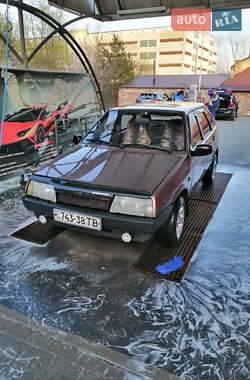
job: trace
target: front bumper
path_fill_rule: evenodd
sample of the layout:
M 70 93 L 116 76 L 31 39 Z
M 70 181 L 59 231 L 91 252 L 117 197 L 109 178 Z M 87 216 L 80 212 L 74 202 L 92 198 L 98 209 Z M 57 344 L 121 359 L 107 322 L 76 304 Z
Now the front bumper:
M 26 208 L 34 212 L 37 217 L 43 215 L 53 223 L 71 229 L 75 229 L 97 235 L 114 237 L 117 238 L 121 238 L 122 233 L 129 232 L 132 236 L 132 240 L 143 242 L 149 240 L 160 227 L 169 220 L 172 210 L 172 206 L 167 207 L 158 217 L 154 218 L 138 217 L 111 213 L 106 211 L 98 210 L 66 205 L 58 203 L 53 203 L 42 200 L 26 195 L 23 197 L 23 202 Z M 82 227 L 74 226 L 54 221 L 53 218 L 53 209 L 55 208 L 64 210 L 67 212 L 79 212 L 86 215 L 100 217 L 102 220 L 102 230 L 98 231 Z

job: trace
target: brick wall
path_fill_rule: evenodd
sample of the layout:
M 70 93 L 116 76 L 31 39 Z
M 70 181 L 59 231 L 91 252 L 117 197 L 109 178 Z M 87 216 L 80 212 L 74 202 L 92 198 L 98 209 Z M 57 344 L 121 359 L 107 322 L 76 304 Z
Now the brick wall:
M 249 67 L 250 67 L 250 56 L 242 60 L 236 60 L 233 66 L 232 67 L 232 74 L 233 76 L 237 74 L 238 73 L 243 71 Z
M 142 93 L 164 92 L 170 95 L 178 90 L 173 88 L 169 89 L 155 88 L 154 89 L 150 88 L 120 88 L 118 95 L 118 106 L 122 106 L 131 104 L 135 104 L 137 97 Z M 239 107 L 239 115 L 250 115 L 250 92 L 233 92 L 239 102 L 240 102 Z M 207 89 L 202 89 L 202 101 L 207 101 L 208 97 Z
M 172 89 L 166 88 L 121 88 L 118 93 L 118 106 L 122 106 L 131 104 L 135 104 L 136 100 L 137 97 L 142 93 L 146 93 L 163 92 L 167 93 L 169 96 L 173 93 L 174 93 L 181 88 L 170 88 Z M 207 89 L 202 89 L 202 99 L 207 100 L 208 96 L 208 94 Z
M 250 116 L 250 92 L 238 92 L 234 91 L 233 93 L 236 97 L 238 101 L 239 102 L 240 102 L 239 106 L 239 110 L 238 111 L 239 115 L 246 115 Z

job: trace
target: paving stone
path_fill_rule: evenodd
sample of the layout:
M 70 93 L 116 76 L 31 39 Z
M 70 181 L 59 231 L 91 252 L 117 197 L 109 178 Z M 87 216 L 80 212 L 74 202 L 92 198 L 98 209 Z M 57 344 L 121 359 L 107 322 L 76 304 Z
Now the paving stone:
M 48 372 L 53 365 L 56 360 L 56 357 L 52 354 L 36 348 L 29 346 L 30 356 L 31 358 L 32 356 L 32 363 L 33 365 L 38 367 L 41 371 Z M 18 358 L 21 360 L 25 360 L 26 357 L 27 359 L 28 353 L 28 348 L 25 352 L 21 353 L 20 357 Z
M 3 352 L 13 351 L 13 355 L 15 352 L 15 355 L 20 355 L 20 353 L 29 350 L 29 346 L 24 342 L 13 337 L 7 334 L 3 336 L 1 336 L 0 345 L 0 350 Z M 3 334 L 4 333 L 0 334 L 3 335 Z
M 0 380 L 10 380 L 14 379 L 27 380 L 100 380 L 108 379 L 113 380 L 128 379 L 132 380 L 145 379 L 170 380 L 177 380 L 178 378 L 156 368 L 157 367 L 147 366 L 146 373 L 150 375 L 148 377 L 136 372 L 136 360 L 132 368 L 128 357 L 118 352 L 104 346 L 92 343 L 85 339 L 55 328 L 50 326 L 46 326 L 37 321 L 8 309 L 0 305 Z
M 51 351 L 58 356 L 70 361 L 73 362 L 77 360 L 81 353 L 76 347 L 72 347 L 71 345 L 56 341 L 50 347 L 50 351 Z
M 27 337 L 25 341 L 30 345 L 36 347 L 41 348 L 47 351 L 49 351 L 49 348 L 53 345 L 54 341 L 51 337 L 36 331 L 31 334 L 31 335 Z
M 46 370 L 40 368 L 40 366 L 36 363 L 37 364 L 32 363 L 27 369 L 26 367 L 24 373 L 20 378 L 20 380 L 46 380 L 48 376 L 48 374 Z
M 78 378 L 82 372 L 82 368 L 74 366 L 71 364 L 59 359 L 58 358 L 54 364 L 54 368 L 51 368 L 48 374 L 48 380 L 63 379 L 63 378 L 69 380 L 74 380 Z
M 110 366 L 108 370 L 103 377 L 103 379 L 109 379 L 122 380 L 126 379 L 126 372 L 113 366 Z M 146 379 L 146 377 L 137 376 L 137 375 L 130 373 L 127 377 L 128 378 L 131 380 L 139 380 Z
M 6 319 L 1 319 L 0 317 L 0 331 L 4 331 L 6 333 L 15 337 L 16 336 L 18 336 L 19 339 L 24 339 L 30 335 L 32 334 L 32 330 L 29 328 L 24 326 L 24 325 L 17 322 L 18 323 L 15 323 L 11 321 L 7 321 Z
M 106 370 L 108 366 L 109 369 L 109 364 L 106 362 L 102 360 L 93 358 L 86 355 L 81 355 L 78 359 L 76 363 L 89 370 L 97 374 L 103 374 Z

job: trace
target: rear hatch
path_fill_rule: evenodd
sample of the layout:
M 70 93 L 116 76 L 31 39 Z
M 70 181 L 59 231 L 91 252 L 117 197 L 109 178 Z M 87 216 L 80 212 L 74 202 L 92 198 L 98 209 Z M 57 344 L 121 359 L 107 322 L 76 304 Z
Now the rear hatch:
M 221 95 L 220 96 L 220 101 L 219 110 L 223 111 L 224 110 L 228 110 L 230 107 L 230 96 L 228 95 L 223 95 L 225 94 Z

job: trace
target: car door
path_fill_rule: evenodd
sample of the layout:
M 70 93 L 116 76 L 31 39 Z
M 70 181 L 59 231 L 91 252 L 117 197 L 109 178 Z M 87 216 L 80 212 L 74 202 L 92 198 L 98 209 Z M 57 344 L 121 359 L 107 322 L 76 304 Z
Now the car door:
M 192 112 L 188 115 L 189 123 L 189 133 L 190 139 L 189 143 L 190 155 L 190 162 L 191 176 L 192 186 L 200 180 L 203 170 L 202 163 L 203 157 L 201 156 L 192 156 L 192 152 L 195 151 L 196 147 L 201 144 L 202 144 L 203 140 L 203 139 L 200 127 L 198 121 L 197 117 L 196 117 L 194 112 Z
M 211 118 L 209 115 L 209 112 L 204 109 L 201 109 L 195 113 L 200 127 L 203 139 L 203 144 L 207 144 L 212 146 L 213 152 L 212 154 L 208 155 L 202 156 L 202 160 L 201 165 L 203 173 L 202 174 L 208 169 L 211 164 L 212 163 L 214 154 L 216 150 L 216 144 L 217 146 L 215 128 L 216 130 L 215 122 L 212 115 L 211 114 Z

